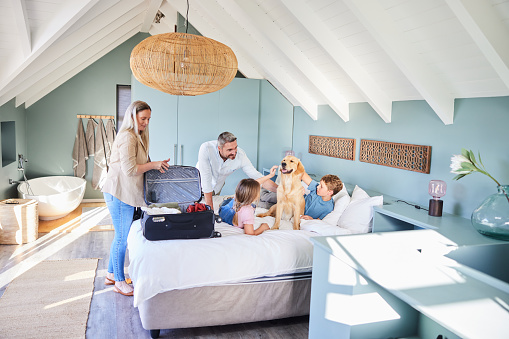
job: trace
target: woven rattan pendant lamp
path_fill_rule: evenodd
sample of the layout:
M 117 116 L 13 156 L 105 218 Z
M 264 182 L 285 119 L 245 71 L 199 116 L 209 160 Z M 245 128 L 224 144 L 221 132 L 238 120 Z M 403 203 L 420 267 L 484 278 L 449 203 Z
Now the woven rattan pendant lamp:
M 152 36 L 139 43 L 132 51 L 130 59 L 130 66 L 134 76 L 140 82 L 145 85 L 173 95 L 194 96 L 218 91 L 228 85 L 236 75 L 238 65 L 236 57 L 232 50 L 227 46 L 212 39 L 197 35 L 185 33 L 165 33 Z M 188 23 L 186 17 L 186 33 Z

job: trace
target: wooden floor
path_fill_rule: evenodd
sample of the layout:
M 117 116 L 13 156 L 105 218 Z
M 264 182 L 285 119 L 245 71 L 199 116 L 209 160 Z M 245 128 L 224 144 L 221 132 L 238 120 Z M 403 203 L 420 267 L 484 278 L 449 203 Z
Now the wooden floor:
M 142 328 L 137 308 L 132 306 L 132 298 L 123 296 L 113 292 L 112 287 L 103 285 L 108 261 L 110 244 L 113 238 L 114 232 L 110 231 L 92 232 L 82 231 L 78 229 L 71 232 L 40 233 L 37 241 L 22 245 L 0 245 L 0 297 L 4 292 L 8 283 L 18 275 L 34 266 L 43 260 L 58 260 L 82 258 L 100 258 L 96 275 L 94 293 L 92 299 L 86 334 L 86 338 L 150 338 L 149 332 Z M 279 338 L 283 339 L 290 338 L 295 339 L 308 337 L 308 326 L 309 318 L 305 316 L 271 321 L 223 326 L 183 329 L 161 330 L 160 338 Z

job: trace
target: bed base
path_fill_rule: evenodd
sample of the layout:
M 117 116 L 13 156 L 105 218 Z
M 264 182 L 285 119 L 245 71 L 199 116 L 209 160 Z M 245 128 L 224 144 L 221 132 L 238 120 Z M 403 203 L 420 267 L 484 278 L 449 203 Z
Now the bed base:
M 151 338 L 158 338 L 161 329 L 168 329 L 226 325 L 270 320 L 305 315 L 309 315 L 311 288 L 311 278 L 296 280 L 287 280 L 271 282 L 199 287 L 182 290 L 174 290 L 158 294 L 140 304 L 138 308 L 143 328 L 150 331 Z

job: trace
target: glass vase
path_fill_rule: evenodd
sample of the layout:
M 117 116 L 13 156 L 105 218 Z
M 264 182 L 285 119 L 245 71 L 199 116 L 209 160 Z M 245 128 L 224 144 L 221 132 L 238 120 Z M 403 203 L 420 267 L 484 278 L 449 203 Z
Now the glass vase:
M 509 185 L 501 185 L 496 188 L 498 188 L 498 192 L 489 196 L 482 202 L 480 206 L 473 211 L 471 219 L 474 228 L 480 233 L 489 237 L 501 240 L 509 241 Z

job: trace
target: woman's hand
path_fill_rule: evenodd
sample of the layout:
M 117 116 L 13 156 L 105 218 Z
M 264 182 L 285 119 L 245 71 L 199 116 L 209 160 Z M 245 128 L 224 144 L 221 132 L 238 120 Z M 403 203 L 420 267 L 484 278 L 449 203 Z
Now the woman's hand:
M 152 168 L 158 170 L 162 173 L 163 173 L 168 169 L 170 165 L 168 163 L 170 160 L 170 158 L 167 159 L 162 161 L 158 161 L 152 162 L 154 167 Z

